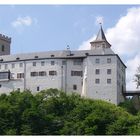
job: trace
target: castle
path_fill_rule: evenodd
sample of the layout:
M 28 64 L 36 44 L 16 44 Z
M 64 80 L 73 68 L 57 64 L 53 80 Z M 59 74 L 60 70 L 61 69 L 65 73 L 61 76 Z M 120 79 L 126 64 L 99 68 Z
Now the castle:
M 94 41 L 90 42 L 91 48 L 90 50 L 82 50 L 72 51 L 69 49 L 61 51 L 51 51 L 39 53 L 31 53 L 11 55 L 10 52 L 10 48 L 11 38 L 0 34 L 0 93 L 8 93 L 14 90 L 18 90 L 22 91 L 26 89 L 30 90 L 34 93 L 38 92 L 44 89 L 53 88 L 57 88 L 62 90 L 68 93 L 72 92 L 76 92 L 82 96 L 95 99 L 99 99 L 107 101 L 113 103 L 117 105 L 124 100 L 122 93 L 122 89 L 124 90 L 126 89 L 125 74 L 126 67 L 118 55 L 114 53 L 111 49 L 111 45 L 107 40 L 105 36 L 104 32 L 101 26 L 96 38 Z

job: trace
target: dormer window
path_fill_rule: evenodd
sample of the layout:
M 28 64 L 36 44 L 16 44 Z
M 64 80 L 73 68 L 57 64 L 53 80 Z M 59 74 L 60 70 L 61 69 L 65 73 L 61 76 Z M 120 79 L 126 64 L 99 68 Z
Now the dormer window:
M 54 55 L 51 55 L 51 57 L 54 57 Z
M 35 56 L 36 60 L 38 57 L 39 56 Z
M 19 56 L 18 58 L 17 56 L 16 60 L 20 60 Z

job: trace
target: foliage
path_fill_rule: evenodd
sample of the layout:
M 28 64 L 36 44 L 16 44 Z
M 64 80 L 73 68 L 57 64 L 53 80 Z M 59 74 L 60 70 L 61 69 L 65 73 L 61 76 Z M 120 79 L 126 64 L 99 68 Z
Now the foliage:
M 67 94 L 62 91 L 55 89 L 48 89 L 33 95 L 30 91 L 26 91 L 22 92 L 16 91 L 11 92 L 9 95 L 3 94 L 0 95 L 0 135 L 140 135 L 140 114 L 136 115 L 129 114 L 133 109 L 129 102 L 122 104 L 123 108 L 114 105 L 100 100 L 96 100 L 81 98 L 78 94 L 70 93 L 72 94 Z
M 123 108 L 128 112 L 134 115 L 135 115 L 139 112 L 135 109 L 133 102 L 132 103 L 132 99 L 126 99 L 125 101 L 119 104 L 119 106 Z
M 138 66 L 136 72 L 136 74 L 134 76 L 134 82 L 136 82 L 136 88 L 139 88 L 140 84 L 140 66 Z

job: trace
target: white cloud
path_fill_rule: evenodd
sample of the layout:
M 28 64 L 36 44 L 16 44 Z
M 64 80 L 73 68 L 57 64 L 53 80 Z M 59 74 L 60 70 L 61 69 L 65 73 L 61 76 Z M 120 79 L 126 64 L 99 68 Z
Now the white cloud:
M 33 22 L 32 18 L 28 16 L 24 17 L 19 17 L 14 21 L 11 23 L 14 28 L 26 26 L 31 26 L 31 25 Z
M 134 82 L 135 76 L 134 75 L 136 74 L 137 70 L 137 68 L 140 64 L 140 53 L 139 53 L 131 59 L 128 59 L 126 63 L 127 67 L 126 75 L 127 79 L 127 89 L 131 89 L 132 90 L 136 89 L 136 83 Z
M 95 40 L 96 36 L 95 34 L 94 36 L 87 40 L 82 43 L 78 49 L 79 50 L 89 50 L 90 48 L 90 42 L 94 40 Z
M 122 16 L 118 21 L 114 27 L 107 29 L 106 34 L 107 39 L 112 45 L 112 49 L 115 53 L 119 54 L 122 59 L 122 56 L 124 60 L 127 67 L 127 89 L 134 89 L 136 88 L 135 84 L 136 85 L 133 81 L 134 77 L 134 75 L 138 66 L 139 64 L 140 66 L 140 31 L 139 27 L 140 23 L 140 7 L 134 8 L 136 7 L 129 9 L 128 10 L 125 16 Z M 90 40 L 85 41 L 80 45 L 79 49 L 89 49 L 90 47 L 89 41 L 94 40 L 95 38 L 95 34 L 94 36 L 89 39 Z
M 140 33 L 139 27 L 140 23 L 140 7 L 138 8 L 133 8 L 129 9 L 126 15 L 126 16 L 121 17 L 115 26 L 116 27 L 111 28 L 107 30 L 106 35 L 108 39 L 113 46 L 112 49 L 117 53 L 124 56 L 130 57 L 134 55 L 136 55 L 139 50 L 140 38 L 139 39 Z

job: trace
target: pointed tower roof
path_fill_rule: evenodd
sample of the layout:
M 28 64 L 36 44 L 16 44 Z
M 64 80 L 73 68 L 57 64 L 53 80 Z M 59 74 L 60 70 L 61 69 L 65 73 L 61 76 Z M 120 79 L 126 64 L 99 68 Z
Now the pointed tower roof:
M 111 47 L 111 45 L 107 40 L 105 36 L 104 32 L 102 28 L 102 25 L 100 25 L 100 29 L 95 40 L 91 42 L 90 43 L 93 48 L 95 47 L 95 49 L 98 45 L 98 48 L 103 46 L 104 43 L 105 48 Z M 101 46 L 101 44 L 102 44 L 102 45 Z
M 103 41 L 101 40 L 106 41 L 107 41 L 103 30 L 102 28 L 102 24 L 96 38 L 96 41 Z

